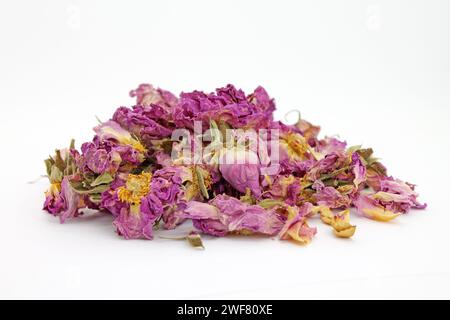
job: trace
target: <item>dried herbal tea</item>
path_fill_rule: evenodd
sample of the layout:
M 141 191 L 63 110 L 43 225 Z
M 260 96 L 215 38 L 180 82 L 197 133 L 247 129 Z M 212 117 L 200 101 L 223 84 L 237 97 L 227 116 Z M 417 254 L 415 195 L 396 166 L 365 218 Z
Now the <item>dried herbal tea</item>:
M 359 146 L 347 147 L 345 142 L 332 137 L 319 138 L 320 127 L 301 119 L 293 126 L 274 120 L 275 102 L 261 86 L 248 95 L 230 84 L 211 93 L 196 91 L 177 95 L 144 83 L 129 94 L 136 99 L 136 105 L 130 108 L 122 107 L 117 109 L 110 120 L 99 124 L 94 130 L 95 134 L 92 141 L 84 143 L 79 150 L 71 143 L 69 148 L 58 150 L 45 161 L 50 186 L 45 195 L 44 210 L 59 218 L 61 223 L 81 216 L 84 209 L 94 209 L 111 215 L 116 232 L 126 239 L 153 239 L 155 231 L 160 228 L 174 229 L 190 219 L 194 229 L 182 238 L 194 247 L 203 248 L 202 234 L 220 237 L 231 235 L 260 235 L 309 244 L 318 231 L 310 225 L 312 220 L 323 221 L 338 238 L 350 238 L 356 233 L 356 227 L 350 223 L 350 209 L 362 216 L 379 221 L 390 221 L 413 209 L 423 209 L 427 206 L 418 202 L 414 185 L 389 176 L 386 169 L 373 155 L 373 150 Z

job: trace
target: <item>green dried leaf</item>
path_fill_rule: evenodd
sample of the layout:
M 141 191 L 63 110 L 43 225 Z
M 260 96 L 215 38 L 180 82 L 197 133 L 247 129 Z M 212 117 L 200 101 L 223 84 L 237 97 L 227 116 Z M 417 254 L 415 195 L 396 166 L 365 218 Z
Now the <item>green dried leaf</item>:
M 354 145 L 356 146 L 352 146 L 348 148 L 347 147 L 347 152 L 349 153 L 353 153 L 361 149 L 363 147 L 360 145 Z
M 83 184 L 82 182 L 73 182 L 71 181 L 70 183 L 73 189 L 79 194 L 85 195 L 83 194 L 89 195 L 102 193 L 108 190 L 109 189 L 109 185 L 100 185 L 93 188 L 86 188 Z
M 98 122 L 100 125 L 103 124 L 103 123 L 100 118 L 96 115 L 95 117 Z
M 250 188 L 246 188 L 246 192 L 245 195 L 241 196 L 240 199 L 241 202 L 247 203 L 251 205 L 254 205 L 256 203 L 256 199 L 253 196 Z
M 71 175 L 76 173 L 78 169 L 75 163 L 73 162 L 69 165 L 71 166 L 67 169 L 69 170 L 68 175 Z
M 320 180 L 325 181 L 325 180 L 333 178 L 346 171 L 350 168 L 348 167 L 344 167 L 337 170 L 336 170 L 329 174 L 325 174 L 320 177 Z
M 194 248 L 198 248 L 205 249 L 201 237 L 198 233 L 194 232 L 191 232 L 186 238 L 190 245 L 194 247 Z
M 281 201 L 273 199 L 264 199 L 258 203 L 258 205 L 265 209 L 271 209 L 277 206 L 282 206 L 284 203 Z
M 218 126 L 215 120 L 211 119 L 210 120 L 210 128 L 213 129 L 217 129 L 218 131 Z
M 369 168 L 373 170 L 378 174 L 384 176 L 388 175 L 387 174 L 385 167 L 379 162 L 376 161 L 376 162 L 370 164 Z
M 333 178 L 346 171 L 350 169 L 349 165 L 345 167 L 341 168 L 332 172 L 333 173 L 326 174 L 320 175 L 322 176 L 318 179 L 324 182 L 325 184 L 330 185 L 334 185 L 334 182 L 332 181 L 326 181 Z M 314 184 L 311 182 L 304 185 L 305 190 L 307 188 L 309 188 Z
M 92 182 L 90 184 L 91 187 L 95 187 L 106 184 L 110 184 L 114 179 L 111 175 L 110 173 L 105 173 L 99 176 Z
M 218 130 L 220 131 L 221 135 L 222 138 L 227 136 L 227 130 L 231 129 L 231 126 L 226 123 L 227 122 L 221 121 L 220 121 L 218 125 Z
M 55 164 L 61 172 L 65 172 L 64 171 L 66 167 L 66 164 L 61 155 L 61 151 L 60 150 L 56 150 L 55 153 L 56 153 L 54 161 L 55 161 Z
M 361 149 L 357 151 L 358 154 L 366 160 L 368 160 L 373 154 L 373 149 L 371 148 L 367 148 L 365 149 Z
M 93 203 L 96 204 L 100 204 L 101 202 L 101 198 L 102 200 L 101 194 L 93 194 L 89 196 L 89 200 Z
M 173 240 L 182 240 L 186 241 L 187 240 L 189 244 L 195 248 L 205 249 L 204 245 L 203 244 L 201 236 L 197 232 L 193 231 L 186 236 L 180 237 L 170 237 L 160 236 L 158 237 L 162 239 Z
M 209 196 L 208 191 L 205 185 L 205 181 L 204 179 L 202 170 L 197 166 L 195 166 L 195 171 L 200 190 L 202 194 L 205 199 L 209 199 Z
M 53 167 L 54 162 L 51 157 L 50 158 L 45 160 L 44 163 L 45 163 L 47 176 L 50 177 L 51 175 L 52 165 Z
M 62 182 L 64 176 L 63 175 L 63 174 L 59 168 L 55 166 L 53 166 L 50 170 L 50 172 L 49 179 L 51 183 L 57 183 Z
M 215 120 L 210 120 L 210 125 L 211 139 L 211 143 L 214 142 L 222 142 L 225 136 L 222 136 L 222 133 L 218 125 Z

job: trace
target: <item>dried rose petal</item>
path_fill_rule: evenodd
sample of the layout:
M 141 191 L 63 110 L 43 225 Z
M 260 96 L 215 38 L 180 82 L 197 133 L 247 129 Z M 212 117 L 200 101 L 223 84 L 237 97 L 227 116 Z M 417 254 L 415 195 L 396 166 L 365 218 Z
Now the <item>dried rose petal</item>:
M 324 223 L 331 226 L 335 235 L 341 238 L 351 238 L 355 233 L 357 227 L 350 223 L 350 208 L 354 206 L 360 215 L 379 221 L 389 221 L 414 209 L 426 209 L 426 204 L 420 203 L 414 185 L 389 176 L 385 167 L 373 155 L 373 149 L 357 146 L 347 147 L 346 142 L 334 137 L 319 138 L 320 128 L 300 118 L 296 125 L 286 125 L 273 119 L 276 103 L 262 87 L 257 87 L 250 95 L 230 84 L 211 93 L 196 91 L 182 93 L 178 96 L 148 84 L 142 84 L 129 95 L 136 99 L 136 106 L 118 108 L 111 119 L 97 126 L 92 140 L 83 144 L 78 152 L 72 142 L 68 149 L 59 150 L 45 161 L 50 186 L 45 195 L 44 210 L 64 221 L 81 215 L 84 207 L 111 213 L 116 232 L 127 239 L 151 239 L 161 221 L 165 229 L 174 229 L 189 219 L 199 232 L 215 236 L 224 236 L 229 234 L 278 236 L 281 240 L 292 240 L 302 244 L 310 243 L 318 230 L 309 226 L 307 220 L 318 215 Z M 199 248 L 204 248 L 200 234 L 192 232 L 182 239 Z

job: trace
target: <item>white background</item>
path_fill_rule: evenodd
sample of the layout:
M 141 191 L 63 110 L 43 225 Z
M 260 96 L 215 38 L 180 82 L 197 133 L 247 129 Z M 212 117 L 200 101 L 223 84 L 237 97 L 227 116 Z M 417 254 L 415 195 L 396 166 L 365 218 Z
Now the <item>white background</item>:
M 63 1 L 2 1 L 0 5 L 0 86 L 1 124 L 0 298 L 268 298 L 450 298 L 449 232 L 450 228 L 449 190 L 450 86 L 450 1 L 405 1 L 358 0 L 350 1 L 120 1 Z M 143 82 L 149 82 L 176 93 L 197 89 L 208 91 L 231 82 L 249 92 L 261 84 L 277 100 L 279 120 L 288 110 L 299 108 L 305 118 L 322 126 L 323 134 L 338 135 L 350 143 L 373 147 L 394 176 L 417 184 L 422 200 L 430 205 L 426 211 L 414 212 L 391 223 L 380 223 L 353 217 L 359 229 L 352 240 L 336 239 L 328 228 L 313 220 L 320 230 L 311 245 L 303 247 L 291 243 L 257 238 L 205 238 L 206 251 L 195 251 L 183 242 L 158 239 L 154 241 L 125 241 L 114 234 L 110 216 L 97 215 L 60 225 L 57 220 L 41 211 L 46 180 L 31 185 L 26 183 L 44 173 L 43 159 L 57 147 L 65 147 L 73 137 L 80 142 L 93 138 L 91 128 L 96 125 L 95 115 L 106 121 L 118 106 L 133 104 L 127 92 Z

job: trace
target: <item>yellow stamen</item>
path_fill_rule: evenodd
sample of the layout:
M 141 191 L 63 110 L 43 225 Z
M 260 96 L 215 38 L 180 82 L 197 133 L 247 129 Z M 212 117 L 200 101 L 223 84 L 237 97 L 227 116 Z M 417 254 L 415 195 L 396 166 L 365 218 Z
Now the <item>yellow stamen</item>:
M 120 201 L 128 203 L 132 205 L 140 205 L 141 199 L 147 195 L 150 191 L 150 185 L 152 176 L 151 173 L 144 173 L 137 175 L 129 174 L 125 186 L 120 187 L 117 192 L 118 193 L 118 197 Z
M 146 153 L 147 151 L 147 149 L 137 140 L 131 139 L 130 144 L 133 148 L 142 153 Z
M 289 133 L 284 139 L 287 149 L 287 151 L 290 157 L 291 157 L 295 160 L 302 160 L 305 158 L 305 154 L 308 150 L 308 148 L 306 140 L 300 135 L 296 133 Z
M 56 196 L 60 193 L 61 189 L 61 184 L 60 182 L 56 182 L 52 184 L 51 184 L 49 188 L 46 192 L 45 195 L 48 196 Z

